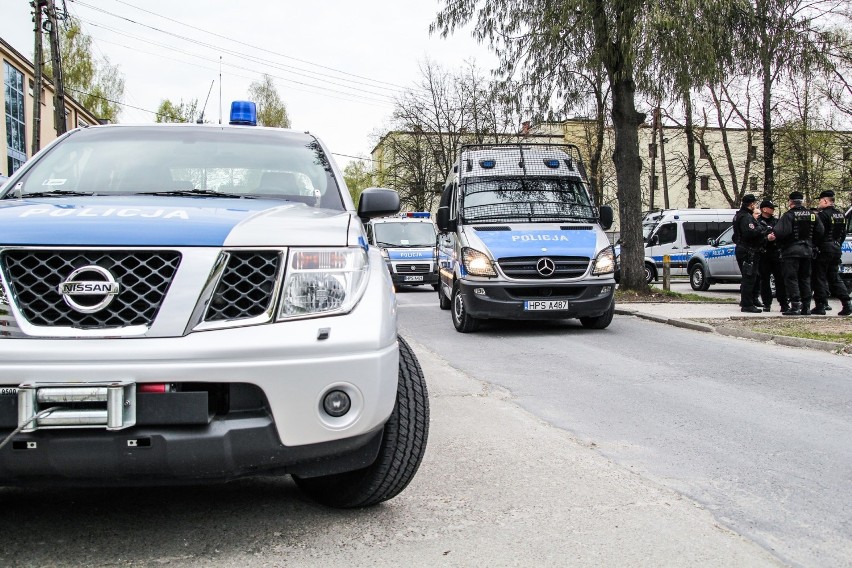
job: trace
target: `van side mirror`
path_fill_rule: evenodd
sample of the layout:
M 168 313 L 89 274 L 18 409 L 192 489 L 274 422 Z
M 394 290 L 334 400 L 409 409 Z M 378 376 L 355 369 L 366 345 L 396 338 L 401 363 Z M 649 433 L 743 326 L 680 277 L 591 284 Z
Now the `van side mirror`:
M 659 243 L 659 239 L 658 235 L 655 234 L 649 238 L 648 246 L 655 246 Z
M 611 207 L 606 205 L 602 205 L 599 209 L 599 220 L 601 227 L 605 230 L 609 230 L 612 226 L 614 219 L 614 213 Z
M 446 233 L 457 229 L 457 220 L 450 220 L 450 206 L 453 194 L 453 186 L 449 183 L 444 189 L 442 193 L 436 217 L 436 226 L 441 233 Z
M 397 214 L 400 209 L 400 202 L 398 193 L 393 190 L 384 188 L 372 187 L 364 189 L 360 196 L 357 213 L 360 219 L 365 222 L 372 218 Z
M 436 217 L 436 226 L 441 233 L 454 232 L 457 228 L 457 221 L 449 219 L 449 206 L 443 206 L 438 209 Z

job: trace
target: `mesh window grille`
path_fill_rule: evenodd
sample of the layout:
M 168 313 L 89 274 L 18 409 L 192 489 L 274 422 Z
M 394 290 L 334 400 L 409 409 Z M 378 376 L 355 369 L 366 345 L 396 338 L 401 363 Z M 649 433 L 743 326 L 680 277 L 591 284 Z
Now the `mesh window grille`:
M 273 300 L 273 293 L 280 260 L 279 251 L 240 251 L 230 252 L 226 268 L 214 293 L 205 317 L 205 321 L 222 321 L 249 318 L 262 315 L 268 310 Z

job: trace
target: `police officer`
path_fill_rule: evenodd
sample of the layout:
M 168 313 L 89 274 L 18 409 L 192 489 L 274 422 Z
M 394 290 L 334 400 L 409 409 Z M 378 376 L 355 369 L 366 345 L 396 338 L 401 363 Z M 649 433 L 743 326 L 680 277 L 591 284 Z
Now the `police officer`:
M 797 190 L 789 194 L 788 210 L 774 226 L 773 234 L 779 245 L 783 262 L 784 283 L 790 302 L 790 309 L 782 311 L 783 315 L 810 315 L 811 293 L 811 268 L 814 249 L 814 241 L 820 242 L 825 231 L 817 215 L 803 206 L 804 195 Z
M 776 295 L 781 311 L 788 311 L 789 307 L 784 282 L 780 252 L 777 241 L 767 239 L 760 257 L 759 270 L 759 286 L 764 312 L 770 312 L 772 299 L 771 281 L 774 276 Z M 760 216 L 756 219 L 766 233 L 771 233 L 778 220 L 774 215 L 775 205 L 771 200 L 763 200 L 760 204 Z
M 741 207 L 733 217 L 733 233 L 732 240 L 736 243 L 735 254 L 742 276 L 740 291 L 741 312 L 760 313 L 760 309 L 754 305 L 755 288 L 758 280 L 758 274 L 759 252 L 763 244 L 764 236 L 753 215 L 757 200 L 753 194 L 747 194 L 742 197 Z
M 815 308 L 810 313 L 818 315 L 826 315 L 825 306 L 829 297 L 834 296 L 841 300 L 843 308 L 837 315 L 846 316 L 852 314 L 852 305 L 849 293 L 840 276 L 839 269 L 841 262 L 841 248 L 846 235 L 846 220 L 843 213 L 834 206 L 834 191 L 826 190 L 819 194 L 819 210 L 818 217 L 825 229 L 825 235 L 818 244 L 819 252 L 814 262 L 812 278 L 814 291 Z

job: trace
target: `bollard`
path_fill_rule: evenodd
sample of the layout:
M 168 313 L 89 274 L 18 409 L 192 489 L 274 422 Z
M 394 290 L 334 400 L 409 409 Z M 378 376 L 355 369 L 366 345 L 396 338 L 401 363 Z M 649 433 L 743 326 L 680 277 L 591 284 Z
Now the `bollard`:
M 666 292 L 671 290 L 671 283 L 670 279 L 671 271 L 670 272 L 671 264 L 671 260 L 670 255 L 663 255 L 663 288 Z

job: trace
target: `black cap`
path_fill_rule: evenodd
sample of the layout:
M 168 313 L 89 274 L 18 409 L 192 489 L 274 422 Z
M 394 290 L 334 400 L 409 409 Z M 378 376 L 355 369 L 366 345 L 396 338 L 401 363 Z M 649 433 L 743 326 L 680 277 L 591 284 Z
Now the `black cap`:
M 792 201 L 802 201 L 804 198 L 804 194 L 798 191 L 794 191 L 789 194 L 789 199 Z
M 833 198 L 836 196 L 835 195 L 834 191 L 830 190 L 824 190 L 819 194 L 819 198 Z
M 747 205 L 753 203 L 757 201 L 757 198 L 752 194 L 745 194 L 742 198 L 742 203 L 743 205 Z
M 761 209 L 765 208 L 769 208 L 774 209 L 776 208 L 775 204 L 772 201 L 768 200 L 765 200 L 761 201 L 760 206 Z

